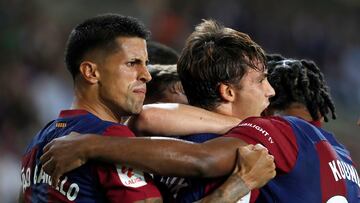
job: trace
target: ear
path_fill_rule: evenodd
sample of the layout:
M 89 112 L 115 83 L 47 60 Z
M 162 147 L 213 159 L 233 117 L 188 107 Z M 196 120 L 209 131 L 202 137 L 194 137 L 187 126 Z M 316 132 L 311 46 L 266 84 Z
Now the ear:
M 86 81 L 93 84 L 97 83 L 99 79 L 100 75 L 99 73 L 97 64 L 89 61 L 83 61 L 80 65 L 80 73 L 85 80 Z
M 221 83 L 219 87 L 219 90 L 221 98 L 227 102 L 233 102 L 235 99 L 235 93 L 233 87 L 229 85 L 222 83 Z
M 185 94 L 181 83 L 179 80 L 178 82 L 176 82 L 172 83 L 170 88 L 169 89 L 170 92 L 174 94 Z

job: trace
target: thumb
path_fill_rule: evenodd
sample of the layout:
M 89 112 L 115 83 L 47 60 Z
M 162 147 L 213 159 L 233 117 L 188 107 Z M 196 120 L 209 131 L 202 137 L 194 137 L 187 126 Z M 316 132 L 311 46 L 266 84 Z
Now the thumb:
M 245 155 L 249 154 L 250 153 L 252 148 L 253 148 L 253 145 L 249 145 L 245 146 L 239 147 L 237 153 L 238 161 Z

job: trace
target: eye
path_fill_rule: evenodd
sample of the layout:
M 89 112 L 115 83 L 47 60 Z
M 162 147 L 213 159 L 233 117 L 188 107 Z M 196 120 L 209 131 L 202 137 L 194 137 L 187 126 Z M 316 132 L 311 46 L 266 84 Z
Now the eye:
M 267 80 L 268 75 L 266 74 L 262 77 L 261 78 L 259 81 L 261 83 L 266 80 Z
M 137 64 L 136 61 L 129 61 L 131 62 L 127 62 L 126 64 L 128 67 L 132 67 L 136 65 Z

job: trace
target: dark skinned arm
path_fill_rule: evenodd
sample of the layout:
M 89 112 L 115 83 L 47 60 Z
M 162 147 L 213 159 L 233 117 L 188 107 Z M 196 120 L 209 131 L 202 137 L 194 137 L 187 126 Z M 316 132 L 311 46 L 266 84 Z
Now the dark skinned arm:
M 80 166 L 90 159 L 94 159 L 114 163 L 125 163 L 144 171 L 167 176 L 179 176 L 214 177 L 226 175 L 231 173 L 235 165 L 237 148 L 246 144 L 239 139 L 233 138 L 220 137 L 201 144 L 197 143 L 192 143 L 179 140 L 172 140 L 156 138 L 128 138 L 106 137 L 95 135 L 76 135 L 76 132 L 71 135 L 56 139 L 50 142 L 44 149 L 44 153 L 41 159 L 45 172 L 52 176 L 54 183 L 62 174 Z

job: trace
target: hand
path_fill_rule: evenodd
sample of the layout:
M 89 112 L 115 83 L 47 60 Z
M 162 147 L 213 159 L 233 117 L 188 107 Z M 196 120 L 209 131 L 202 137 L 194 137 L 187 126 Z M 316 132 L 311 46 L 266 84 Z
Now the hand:
M 51 176 L 52 180 L 52 185 L 56 186 L 58 182 L 60 177 L 65 173 L 81 166 L 87 161 L 86 154 L 86 146 L 90 145 L 88 140 L 93 136 L 81 135 L 73 132 L 68 135 L 60 138 L 54 139 L 43 148 L 43 154 L 40 159 L 43 169 L 47 174 Z
M 251 190 L 255 188 L 259 188 L 266 184 L 269 180 L 275 177 L 276 173 L 275 169 L 274 158 L 272 155 L 268 154 L 268 150 L 260 144 L 254 145 L 249 145 L 242 147 L 238 148 L 237 166 L 234 171 L 244 182 L 248 187 Z

